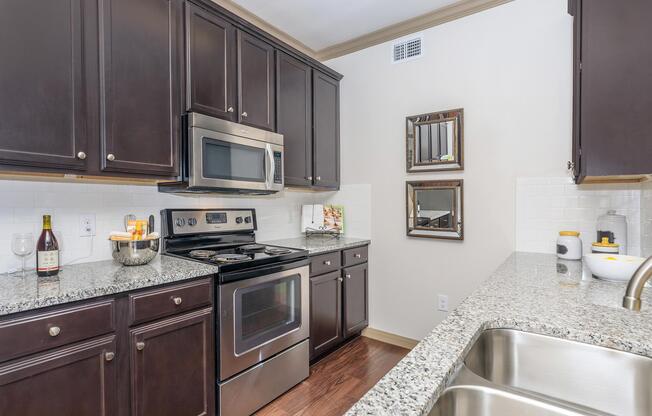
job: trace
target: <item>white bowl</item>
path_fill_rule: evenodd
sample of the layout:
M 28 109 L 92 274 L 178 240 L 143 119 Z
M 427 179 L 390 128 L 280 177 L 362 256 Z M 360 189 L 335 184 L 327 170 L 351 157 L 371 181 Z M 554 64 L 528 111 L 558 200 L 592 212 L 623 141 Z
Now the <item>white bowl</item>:
M 629 281 L 637 269 L 645 260 L 645 258 L 633 256 L 597 253 L 584 255 L 584 260 L 593 275 L 598 278 L 610 281 L 615 281 L 620 282 L 625 281 Z

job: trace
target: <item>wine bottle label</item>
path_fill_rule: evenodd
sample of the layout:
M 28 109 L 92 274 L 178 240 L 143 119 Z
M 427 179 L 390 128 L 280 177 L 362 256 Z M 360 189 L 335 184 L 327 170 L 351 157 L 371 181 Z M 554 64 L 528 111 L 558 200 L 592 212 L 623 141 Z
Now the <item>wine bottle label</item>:
M 38 251 L 37 259 L 37 271 L 53 271 L 59 268 L 59 250 L 52 250 L 50 251 Z

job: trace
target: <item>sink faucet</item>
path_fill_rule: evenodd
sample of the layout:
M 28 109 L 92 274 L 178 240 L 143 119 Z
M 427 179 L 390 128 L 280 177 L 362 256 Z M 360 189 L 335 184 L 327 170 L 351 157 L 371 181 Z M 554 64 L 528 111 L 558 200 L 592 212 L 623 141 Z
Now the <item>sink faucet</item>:
M 631 278 L 628 284 L 625 295 L 623 298 L 623 307 L 635 311 L 640 311 L 641 305 L 641 295 L 645 284 L 652 276 L 652 255 L 646 260 L 644 261 Z

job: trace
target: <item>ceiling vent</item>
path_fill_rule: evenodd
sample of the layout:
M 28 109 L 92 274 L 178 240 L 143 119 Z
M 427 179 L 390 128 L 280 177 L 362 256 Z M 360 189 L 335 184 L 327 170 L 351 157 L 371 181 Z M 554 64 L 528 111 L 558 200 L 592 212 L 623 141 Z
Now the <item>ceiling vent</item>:
M 413 38 L 406 39 L 395 42 L 392 46 L 392 63 L 398 63 L 416 59 L 422 56 L 423 52 L 422 48 L 423 40 L 421 36 Z

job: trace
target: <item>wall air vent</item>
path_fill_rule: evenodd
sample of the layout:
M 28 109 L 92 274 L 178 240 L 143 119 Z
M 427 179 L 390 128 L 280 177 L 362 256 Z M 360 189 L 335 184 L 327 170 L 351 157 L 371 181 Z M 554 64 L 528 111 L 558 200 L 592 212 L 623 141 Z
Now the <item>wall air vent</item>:
M 423 46 L 423 40 L 421 36 L 413 38 L 405 39 L 395 42 L 392 46 L 392 62 L 395 63 L 403 62 L 415 59 L 421 57 L 423 53 L 422 44 Z

